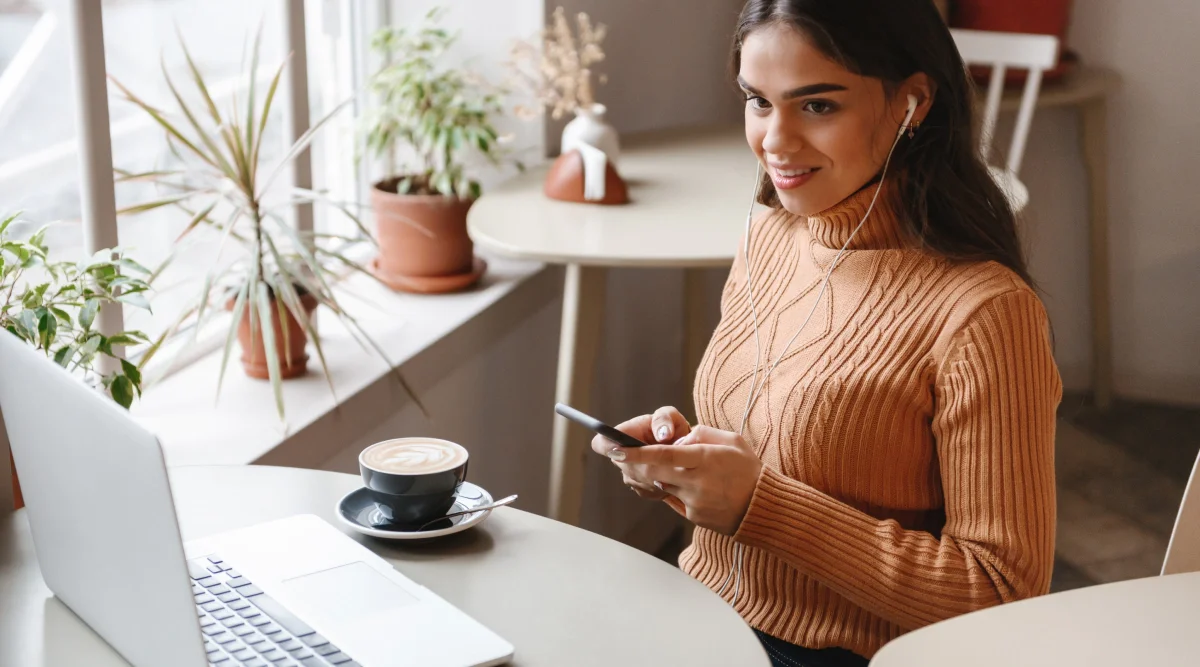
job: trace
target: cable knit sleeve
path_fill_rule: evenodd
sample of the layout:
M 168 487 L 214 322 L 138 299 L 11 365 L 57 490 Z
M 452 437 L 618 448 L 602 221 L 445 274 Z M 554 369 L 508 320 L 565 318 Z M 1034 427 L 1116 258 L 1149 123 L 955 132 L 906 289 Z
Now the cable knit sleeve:
M 977 308 L 950 340 L 936 371 L 934 431 L 947 520 L 940 535 L 904 529 L 894 520 L 879 520 L 766 466 L 735 540 L 768 551 L 862 607 L 908 630 L 971 611 L 1048 592 L 1052 566 L 1055 529 L 1054 442 L 1056 409 L 1061 397 L 1061 382 L 1053 360 L 1045 311 L 1034 293 L 1022 288 L 993 297 Z

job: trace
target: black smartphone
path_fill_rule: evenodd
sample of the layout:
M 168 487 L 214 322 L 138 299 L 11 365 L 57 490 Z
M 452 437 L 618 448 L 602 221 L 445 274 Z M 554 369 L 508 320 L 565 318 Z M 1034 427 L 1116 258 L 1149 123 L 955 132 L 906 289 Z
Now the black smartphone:
M 555 407 L 556 413 L 624 447 L 643 447 L 647 444 L 608 425 L 603 422 L 564 404 L 558 403 Z

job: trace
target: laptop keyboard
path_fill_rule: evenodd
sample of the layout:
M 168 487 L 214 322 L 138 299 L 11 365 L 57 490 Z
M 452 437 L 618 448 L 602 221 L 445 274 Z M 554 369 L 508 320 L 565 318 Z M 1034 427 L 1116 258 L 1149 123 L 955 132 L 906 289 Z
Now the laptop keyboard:
M 216 555 L 187 561 L 209 665 L 219 667 L 360 667 L 358 663 L 269 596 Z

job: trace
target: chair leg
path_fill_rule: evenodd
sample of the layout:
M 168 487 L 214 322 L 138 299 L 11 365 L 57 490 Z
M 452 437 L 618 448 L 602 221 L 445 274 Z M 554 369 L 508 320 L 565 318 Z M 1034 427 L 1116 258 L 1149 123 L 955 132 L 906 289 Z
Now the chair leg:
M 1111 405 L 1113 397 L 1113 366 L 1112 353 L 1108 226 L 1108 194 L 1107 117 L 1105 100 L 1101 98 L 1081 107 L 1081 140 L 1089 184 L 1090 252 L 1090 288 L 1093 332 L 1093 391 L 1096 406 L 1104 410 Z

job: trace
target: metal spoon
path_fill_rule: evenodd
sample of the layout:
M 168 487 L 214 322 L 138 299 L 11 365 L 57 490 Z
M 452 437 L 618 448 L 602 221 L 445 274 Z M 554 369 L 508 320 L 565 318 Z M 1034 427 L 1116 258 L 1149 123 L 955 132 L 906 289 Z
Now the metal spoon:
M 440 521 L 463 515 L 471 514 L 492 509 L 510 504 L 518 498 L 518 495 L 514 494 L 494 502 L 490 504 L 444 515 L 421 525 L 415 532 L 418 532 L 430 525 Z

